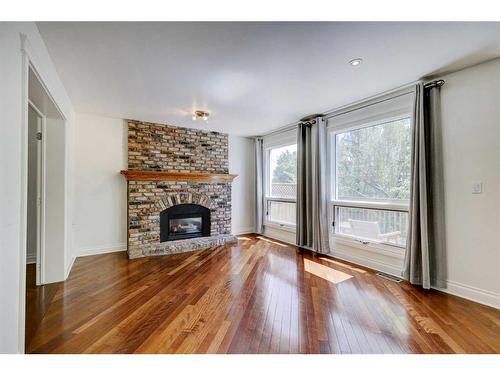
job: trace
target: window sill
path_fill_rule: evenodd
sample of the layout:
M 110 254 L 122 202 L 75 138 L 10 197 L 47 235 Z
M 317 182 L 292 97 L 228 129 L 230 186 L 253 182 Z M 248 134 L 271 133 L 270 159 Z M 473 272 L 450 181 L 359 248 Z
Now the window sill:
M 265 200 L 268 201 L 284 202 L 291 203 L 296 203 L 296 198 L 284 197 L 279 197 L 267 196 L 266 195 Z

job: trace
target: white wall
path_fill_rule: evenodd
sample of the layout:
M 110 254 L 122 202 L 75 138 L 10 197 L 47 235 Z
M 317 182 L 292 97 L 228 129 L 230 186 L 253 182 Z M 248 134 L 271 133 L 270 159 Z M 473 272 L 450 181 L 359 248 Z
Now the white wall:
M 27 103 L 23 103 L 23 60 L 20 33 L 26 34 L 32 63 L 63 112 L 66 118 L 67 137 L 66 162 L 66 187 L 65 194 L 67 201 L 71 202 L 71 182 L 73 110 L 70 100 L 59 78 L 41 37 L 34 23 L 0 23 L 0 49 L 1 53 L 0 66 L 0 111 L 1 115 L 0 130 L 0 250 L 1 257 L 0 271 L 0 353 L 24 352 L 24 290 L 25 286 L 24 267 L 26 254 L 25 231 L 26 196 L 22 195 L 23 187 L 26 182 L 26 173 L 27 152 L 20 147 L 28 136 L 23 131 L 22 121 L 27 113 Z M 67 230 L 64 237 L 65 245 L 64 265 L 67 269 L 71 263 L 69 252 L 71 241 L 71 232 Z M 71 216 L 71 205 L 66 205 L 65 217 L 68 221 Z
M 119 171 L 127 168 L 127 126 L 125 120 L 84 114 L 77 114 L 76 123 L 76 158 L 75 181 L 75 213 L 74 218 L 75 240 L 75 248 L 74 255 L 79 256 L 114 251 L 126 250 L 127 209 L 126 181 Z
M 446 83 L 441 90 L 442 121 L 443 127 L 444 168 L 447 240 L 448 291 L 472 299 L 495 306 L 500 308 L 500 103 L 500 59 L 444 76 Z M 472 185 L 474 181 L 483 181 L 485 191 L 481 194 L 472 194 Z
M 233 234 L 251 233 L 255 232 L 255 148 L 253 139 L 229 135 L 229 172 L 238 175 L 232 184 L 232 230 Z
M 264 231 L 263 235 L 274 239 L 282 241 L 289 244 L 296 245 L 297 241 L 296 240 L 296 231 L 293 229 L 285 230 L 276 226 L 271 225 L 267 224 L 268 225 L 264 225 Z
M 65 231 L 66 226 L 70 223 L 65 221 L 64 214 L 66 203 L 64 200 L 64 194 L 66 182 L 64 174 L 65 166 L 64 156 L 66 147 L 65 142 L 65 132 L 64 121 L 61 119 L 47 117 L 45 120 L 45 130 L 44 134 L 45 150 L 44 170 L 45 178 L 45 188 L 42 197 L 44 207 L 43 228 L 44 235 L 43 240 L 43 276 L 42 283 L 51 283 L 61 281 L 65 279 L 68 273 L 65 264 L 65 259 L 60 257 L 64 252 L 65 240 L 61 233 Z M 67 249 L 70 254 L 65 258 L 72 258 L 71 249 Z

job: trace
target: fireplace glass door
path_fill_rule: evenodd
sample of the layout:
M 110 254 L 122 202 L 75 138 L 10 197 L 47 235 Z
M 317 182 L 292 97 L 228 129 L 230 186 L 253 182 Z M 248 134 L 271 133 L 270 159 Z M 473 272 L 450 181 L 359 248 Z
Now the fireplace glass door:
M 202 232 L 202 217 L 193 217 L 189 218 L 178 218 L 169 220 L 169 232 L 174 235 L 196 234 Z
M 197 204 L 179 204 L 168 208 L 160 213 L 160 242 L 186 239 L 196 237 L 203 237 L 210 236 L 210 209 Z

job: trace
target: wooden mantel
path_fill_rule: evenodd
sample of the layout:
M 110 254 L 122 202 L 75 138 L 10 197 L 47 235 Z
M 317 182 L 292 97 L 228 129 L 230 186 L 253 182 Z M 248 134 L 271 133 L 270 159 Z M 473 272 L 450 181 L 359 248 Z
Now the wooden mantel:
M 202 173 L 196 172 L 190 173 L 182 172 L 160 171 L 143 170 L 133 169 L 127 169 L 120 172 L 127 180 L 138 181 L 180 181 L 185 182 L 189 181 L 198 182 L 225 183 L 231 183 L 237 175 L 235 174 L 224 174 Z

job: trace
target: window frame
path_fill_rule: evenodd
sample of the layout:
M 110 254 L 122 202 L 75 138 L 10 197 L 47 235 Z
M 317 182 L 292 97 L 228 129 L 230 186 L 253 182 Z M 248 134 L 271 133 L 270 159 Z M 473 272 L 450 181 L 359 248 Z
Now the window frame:
M 270 154 L 272 149 L 290 146 L 297 144 L 296 131 L 292 132 L 294 133 L 285 134 L 279 139 L 264 140 L 264 211 L 265 209 L 264 222 L 265 226 L 273 227 L 292 232 L 295 232 L 296 223 L 292 224 L 275 220 L 270 220 L 269 215 L 269 206 L 270 202 L 279 202 L 296 203 L 296 198 L 280 197 L 275 197 L 270 195 L 271 176 L 270 159 Z
M 410 118 L 410 132 L 413 133 L 412 111 L 411 102 L 407 100 L 395 100 L 395 103 L 385 103 L 381 109 L 367 107 L 347 114 L 340 115 L 340 120 L 333 117 L 329 120 L 328 127 L 328 148 L 329 196 L 329 221 L 331 225 L 330 236 L 333 241 L 338 239 L 345 243 L 350 243 L 355 246 L 361 244 L 365 247 L 376 249 L 385 249 L 392 251 L 404 252 L 406 247 L 392 243 L 376 241 L 368 241 L 364 239 L 357 239 L 353 237 L 339 233 L 335 233 L 336 216 L 335 218 L 336 207 L 342 207 L 359 208 L 398 212 L 405 212 L 409 214 L 409 201 L 393 200 L 379 200 L 375 199 L 363 201 L 361 200 L 347 200 L 337 199 L 337 171 L 336 148 L 336 135 L 341 133 L 375 126 L 394 121 Z

